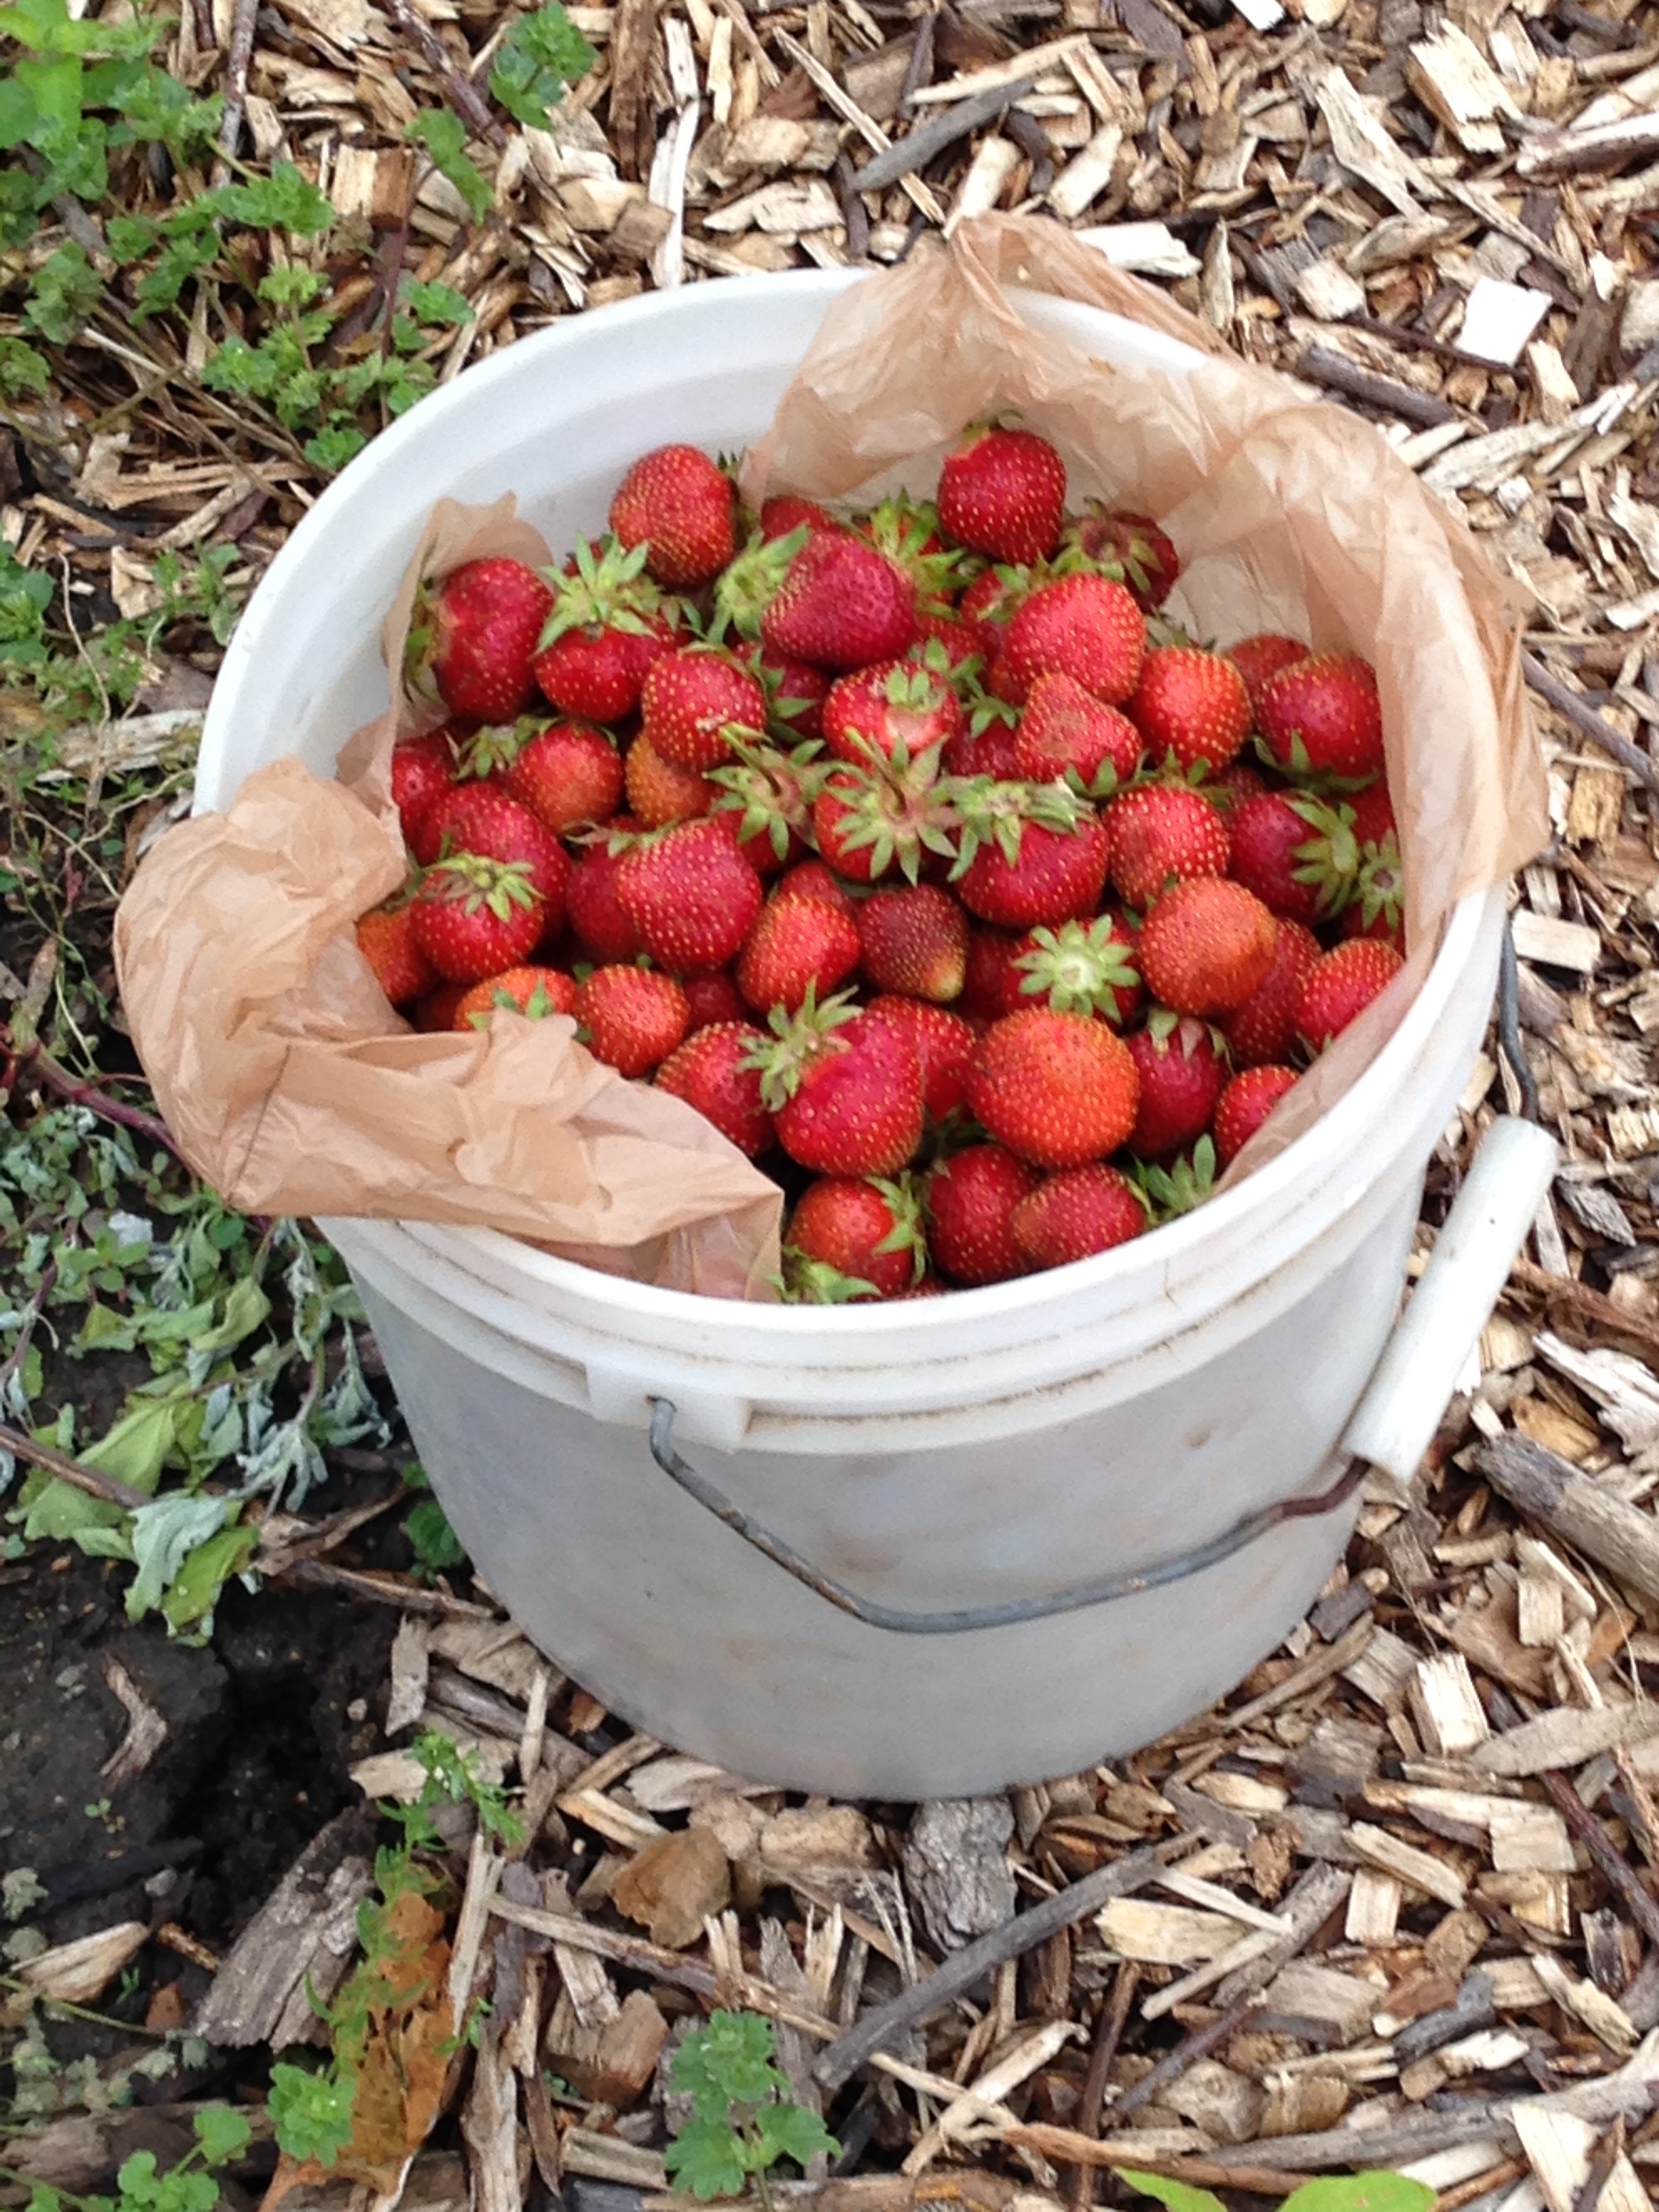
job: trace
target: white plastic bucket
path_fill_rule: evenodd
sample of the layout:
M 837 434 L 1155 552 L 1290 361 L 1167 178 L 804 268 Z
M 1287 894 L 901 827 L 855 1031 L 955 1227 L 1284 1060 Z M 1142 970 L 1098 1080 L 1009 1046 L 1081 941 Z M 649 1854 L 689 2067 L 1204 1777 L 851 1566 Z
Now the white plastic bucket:
M 1231 1556 L 1171 1583 L 1045 1618 L 949 1633 L 901 1633 L 839 1611 L 668 1480 L 648 1448 L 653 1400 L 672 1402 L 674 1445 L 740 1510 L 821 1572 L 882 1607 L 930 1612 L 1007 1605 L 1156 1566 L 1218 1537 L 1244 1515 L 1329 1483 L 1339 1443 L 1394 1322 L 1426 1162 L 1466 1080 L 1492 999 L 1504 903 L 1496 892 L 1456 909 L 1428 981 L 1388 1047 L 1334 1110 L 1271 1164 L 1197 1213 L 1101 1258 L 1000 1286 L 895 1306 L 801 1310 L 703 1300 L 605 1276 L 489 1232 L 359 1220 L 323 1223 L 351 1267 L 422 1461 L 455 1528 L 489 1584 L 551 1656 L 633 1723 L 736 1772 L 845 1796 L 951 1796 L 1068 1771 L 1144 1743 L 1221 1694 L 1297 1620 L 1340 1553 L 1353 1508 L 1277 1525 Z M 703 284 L 573 319 L 489 358 L 386 433 L 329 489 L 272 565 L 229 648 L 203 735 L 197 806 L 223 805 L 252 768 L 291 752 L 326 773 L 345 734 L 385 707 L 379 623 L 433 500 L 488 501 L 510 489 L 555 546 L 602 525 L 611 490 L 641 448 L 674 439 L 730 451 L 759 433 L 847 271 Z M 1020 311 L 1105 359 L 1184 369 L 1199 358 L 1170 340 L 1097 311 L 1030 296 Z

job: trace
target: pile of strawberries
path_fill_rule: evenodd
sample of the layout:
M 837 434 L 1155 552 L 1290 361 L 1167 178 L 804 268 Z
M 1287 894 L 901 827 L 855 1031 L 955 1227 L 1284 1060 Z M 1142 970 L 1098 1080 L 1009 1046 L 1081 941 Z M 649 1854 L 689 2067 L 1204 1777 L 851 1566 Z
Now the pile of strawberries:
M 730 474 L 693 447 L 666 446 L 635 464 L 611 502 L 609 532 L 544 574 L 504 557 L 470 562 L 421 595 L 407 679 L 447 720 L 395 749 L 392 788 L 413 862 L 405 890 L 360 921 L 358 939 L 390 1000 L 425 1030 L 562 1013 L 599 1059 L 690 1102 L 750 1157 L 767 1160 L 790 1197 L 783 1294 L 817 1301 L 910 1297 L 1006 1279 L 1102 1252 L 1197 1202 L 1307 1064 L 1401 967 L 1400 848 L 1386 788 L 1376 680 L 1365 660 L 1264 634 L 1215 652 L 1192 642 L 1158 614 L 1180 570 L 1175 547 L 1152 520 L 1092 503 L 1069 515 L 1061 457 L 1029 430 L 994 424 L 970 428 L 944 463 L 935 506 L 899 496 L 843 519 L 794 495 L 742 515 Z

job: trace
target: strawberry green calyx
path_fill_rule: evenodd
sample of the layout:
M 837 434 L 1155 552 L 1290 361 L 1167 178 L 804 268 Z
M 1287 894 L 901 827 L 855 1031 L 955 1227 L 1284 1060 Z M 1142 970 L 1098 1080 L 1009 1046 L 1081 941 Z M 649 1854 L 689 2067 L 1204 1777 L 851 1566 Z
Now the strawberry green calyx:
M 1054 1012 L 1103 1015 L 1115 1022 L 1119 1019 L 1116 991 L 1136 989 L 1141 981 L 1127 944 L 1107 915 L 1088 922 L 1070 921 L 1055 928 L 1040 927 L 1031 933 L 1036 946 L 1013 963 L 1024 973 L 1019 987 L 1022 994 L 1047 1004 Z
M 960 817 L 955 800 L 960 782 L 938 775 L 941 746 L 928 746 L 913 759 L 902 738 L 890 757 L 875 760 L 867 769 L 836 763 L 826 777 L 822 796 L 835 798 L 842 821 L 836 836 L 837 847 L 850 854 L 868 854 L 871 878 L 880 878 L 896 860 L 908 882 L 918 882 L 924 853 L 954 860 Z
M 1299 731 L 1290 736 L 1287 758 L 1276 752 L 1267 738 L 1258 732 L 1253 740 L 1254 748 L 1263 763 L 1280 777 L 1304 790 L 1322 793 L 1349 793 L 1364 790 L 1376 781 L 1376 770 L 1349 777 L 1313 764 Z
M 531 879 L 530 863 L 523 861 L 504 862 L 463 850 L 437 862 L 426 872 L 427 896 L 447 904 L 459 904 L 468 915 L 486 908 L 497 921 L 507 921 L 515 908 L 528 908 L 536 904 L 538 896 Z
M 740 1065 L 760 1072 L 763 1103 L 769 1112 L 777 1113 L 795 1096 L 805 1072 L 836 1028 L 857 1018 L 860 1012 L 849 988 L 817 1003 L 815 984 L 809 982 L 802 1005 L 793 1014 L 781 1006 L 774 1006 L 768 1017 L 771 1036 L 759 1039 L 750 1049 Z
M 1085 799 L 1062 782 L 1040 785 L 980 777 L 957 781 L 949 791 L 963 828 L 951 881 L 963 876 L 981 848 L 994 842 L 1010 865 L 1018 860 L 1024 824 L 1028 820 L 1058 832 L 1076 830 L 1092 812 Z
M 1360 869 L 1361 851 L 1354 832 L 1355 811 L 1341 803 L 1331 805 L 1306 792 L 1285 798 L 1285 802 L 1314 834 L 1294 851 L 1293 880 L 1316 889 L 1321 915 L 1328 916 L 1350 902 Z
M 927 1270 L 927 1256 L 922 1197 L 914 1176 L 907 1172 L 894 1179 L 874 1177 L 869 1179 L 894 1216 L 894 1227 L 875 1249 L 881 1253 L 908 1252 L 912 1259 L 912 1284 L 921 1282 Z
M 784 1304 L 836 1304 L 879 1297 L 877 1286 L 864 1279 L 846 1274 L 827 1262 L 810 1257 L 793 1246 L 782 1247 L 783 1267 L 769 1279 Z
M 569 631 L 580 629 L 606 629 L 633 635 L 646 635 L 650 626 L 646 618 L 672 606 L 645 570 L 648 542 L 627 550 L 612 536 L 595 543 L 579 537 L 574 553 L 576 573 L 573 577 L 555 568 L 540 572 L 555 594 L 554 605 L 539 638 L 538 650 L 542 652 Z
M 735 812 L 740 842 L 765 833 L 778 859 L 787 858 L 792 834 L 805 837 L 810 828 L 812 805 L 830 764 L 815 757 L 823 750 L 820 740 L 804 740 L 786 749 L 759 740 L 756 733 L 728 726 L 721 733 L 738 757 L 735 763 L 708 771 L 707 780 L 721 788 L 712 811 Z
M 938 511 L 933 502 L 915 501 L 902 490 L 882 501 L 858 526 L 876 548 L 908 572 L 923 599 L 941 599 L 955 591 L 983 565 L 970 556 L 945 546 L 940 539 Z
M 536 1020 L 545 1018 L 563 1010 L 556 1006 L 543 983 L 538 981 L 527 998 L 521 1001 L 502 988 L 492 992 L 489 1010 L 474 1010 L 465 1017 L 470 1025 L 477 1030 L 488 1027 L 492 1011 L 501 1010 L 520 1012 L 527 1018 Z
M 1404 888 L 1403 868 L 1398 844 L 1390 835 L 1379 842 L 1364 845 L 1346 905 L 1358 908 L 1365 933 L 1370 933 L 1380 921 L 1391 929 L 1398 928 L 1402 921 Z
M 436 633 L 432 599 L 437 586 L 428 579 L 418 586 L 404 650 L 403 672 L 405 688 L 411 696 L 434 708 L 443 704 L 432 665 L 432 652 Z
M 526 715 L 512 724 L 488 726 L 478 731 L 460 750 L 455 772 L 457 781 L 482 780 L 510 769 L 526 744 L 554 726 L 550 717 Z
M 720 640 L 730 630 L 744 638 L 759 638 L 762 614 L 780 587 L 796 555 L 803 549 L 812 533 L 805 523 L 782 538 L 769 540 L 756 528 L 743 550 L 725 568 L 715 586 L 714 619 L 707 633 L 711 640 Z
M 1212 1140 L 1207 1133 L 1198 1139 L 1190 1154 L 1180 1156 L 1167 1167 L 1139 1164 L 1128 1171 L 1128 1180 L 1146 1208 L 1150 1224 L 1156 1226 L 1195 1209 L 1212 1194 L 1217 1158 Z

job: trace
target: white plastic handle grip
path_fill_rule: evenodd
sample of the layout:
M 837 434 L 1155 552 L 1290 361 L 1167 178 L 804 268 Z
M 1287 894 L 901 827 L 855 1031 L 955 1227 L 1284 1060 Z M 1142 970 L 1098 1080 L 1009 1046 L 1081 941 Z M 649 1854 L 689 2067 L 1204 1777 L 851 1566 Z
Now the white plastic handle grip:
M 1492 1123 L 1465 1179 L 1434 1249 L 1345 1434 L 1342 1448 L 1408 1482 L 1419 1463 L 1454 1390 L 1458 1376 L 1491 1316 L 1504 1280 L 1553 1179 L 1559 1157 L 1556 1141 L 1536 1123 L 1504 1116 Z

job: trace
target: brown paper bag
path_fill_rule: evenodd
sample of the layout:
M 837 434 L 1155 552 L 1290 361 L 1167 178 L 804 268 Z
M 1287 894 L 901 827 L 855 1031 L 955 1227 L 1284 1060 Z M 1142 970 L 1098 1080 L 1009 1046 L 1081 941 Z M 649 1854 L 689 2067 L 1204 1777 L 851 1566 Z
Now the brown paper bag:
M 1407 880 L 1411 960 L 1405 974 L 1290 1095 L 1232 1172 L 1276 1150 L 1354 1079 L 1407 1006 L 1455 899 L 1505 876 L 1547 837 L 1543 772 L 1526 722 L 1512 598 L 1457 519 L 1440 507 L 1368 426 L 1230 356 L 1205 327 L 1052 224 L 994 216 L 963 227 L 950 247 L 858 288 L 836 301 L 743 477 L 751 501 L 773 487 L 834 498 L 887 477 L 930 489 L 942 451 L 969 419 L 1012 406 L 1066 454 L 1076 499 L 1093 492 L 1159 516 L 1188 565 L 1170 611 L 1220 642 L 1270 628 L 1365 653 L 1377 665 Z M 421 714 L 406 700 L 349 743 L 336 783 L 283 761 L 250 776 L 230 810 L 168 832 L 142 865 L 117 916 L 116 959 L 132 1036 L 183 1152 L 230 1202 L 251 1211 L 390 1216 L 495 1226 L 638 1279 L 725 1296 L 769 1297 L 781 1201 L 776 1188 L 689 1107 L 596 1064 L 559 1018 L 532 1024 L 502 1012 L 474 1036 L 414 1036 L 387 1006 L 355 945 L 352 921 L 403 880 L 404 864 L 386 778 L 391 744 Z M 1114 369 L 1023 325 L 1005 294 L 1011 285 L 1101 306 L 1196 346 L 1210 358 L 1193 377 Z M 548 550 L 506 502 L 489 512 L 440 506 L 386 626 L 388 666 L 398 669 L 416 580 L 491 550 L 544 561 Z
M 1462 521 L 1425 489 L 1370 425 L 1232 356 L 1206 325 L 1052 222 L 995 215 L 963 225 L 950 246 L 844 295 L 833 304 L 765 436 L 746 458 L 741 486 L 753 505 L 774 489 L 830 499 L 893 488 L 931 493 L 943 453 L 965 423 L 1007 407 L 1057 445 L 1066 460 L 1073 507 L 1091 494 L 1157 517 L 1182 555 L 1183 575 L 1165 611 L 1207 642 L 1278 629 L 1372 659 L 1380 684 L 1390 791 L 1400 828 L 1409 957 L 1406 970 L 1306 1074 L 1229 1170 L 1231 1182 L 1278 1152 L 1348 1088 L 1398 1024 L 1431 963 L 1444 918 L 1461 896 L 1504 879 L 1548 841 L 1546 776 L 1528 718 L 1520 665 L 1521 588 L 1498 576 Z M 1019 319 L 1009 287 L 1104 308 L 1192 346 L 1209 358 L 1194 374 L 1113 368 Z

